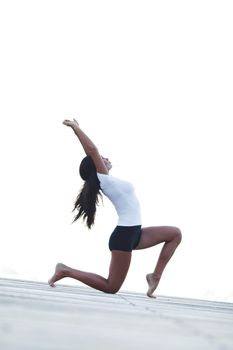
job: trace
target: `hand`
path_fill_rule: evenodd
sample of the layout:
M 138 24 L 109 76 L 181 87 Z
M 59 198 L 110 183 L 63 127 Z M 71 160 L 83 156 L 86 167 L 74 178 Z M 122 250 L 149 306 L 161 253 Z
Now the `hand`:
M 75 127 L 79 127 L 79 124 L 76 119 L 73 119 L 73 121 L 68 120 L 64 120 L 63 123 L 63 124 L 72 128 L 73 130 Z

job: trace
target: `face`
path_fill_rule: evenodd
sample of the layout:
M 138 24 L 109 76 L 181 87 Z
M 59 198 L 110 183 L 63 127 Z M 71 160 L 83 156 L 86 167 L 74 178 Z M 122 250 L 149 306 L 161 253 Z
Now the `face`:
M 112 167 L 112 165 L 108 158 L 102 157 L 102 158 L 107 169 L 110 170 Z

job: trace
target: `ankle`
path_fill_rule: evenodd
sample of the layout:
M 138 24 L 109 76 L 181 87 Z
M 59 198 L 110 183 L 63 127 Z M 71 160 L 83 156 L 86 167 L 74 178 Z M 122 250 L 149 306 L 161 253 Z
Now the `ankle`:
M 67 277 L 71 276 L 69 275 L 72 274 L 72 268 L 69 267 L 65 265 L 65 267 L 64 265 L 62 271 L 63 275 L 65 275 Z
M 153 279 L 153 280 L 158 281 L 161 279 L 161 275 L 160 275 L 156 273 L 152 273 L 148 275 Z

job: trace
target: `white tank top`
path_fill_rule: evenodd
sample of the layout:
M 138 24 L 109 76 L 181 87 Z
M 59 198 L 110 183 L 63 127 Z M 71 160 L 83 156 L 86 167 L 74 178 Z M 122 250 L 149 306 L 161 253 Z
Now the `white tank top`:
M 141 218 L 140 205 L 135 193 L 133 185 L 129 182 L 119 179 L 110 175 L 97 173 L 98 178 L 100 182 L 100 186 L 103 193 L 107 196 L 114 206 L 117 212 L 118 216 L 118 226 L 130 226 L 141 225 Z

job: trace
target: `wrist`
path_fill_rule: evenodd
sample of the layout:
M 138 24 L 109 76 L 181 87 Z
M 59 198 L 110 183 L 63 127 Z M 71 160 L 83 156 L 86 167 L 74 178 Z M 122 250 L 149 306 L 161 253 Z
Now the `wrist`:
M 73 125 L 72 128 L 74 132 L 78 132 L 80 129 L 78 125 Z

